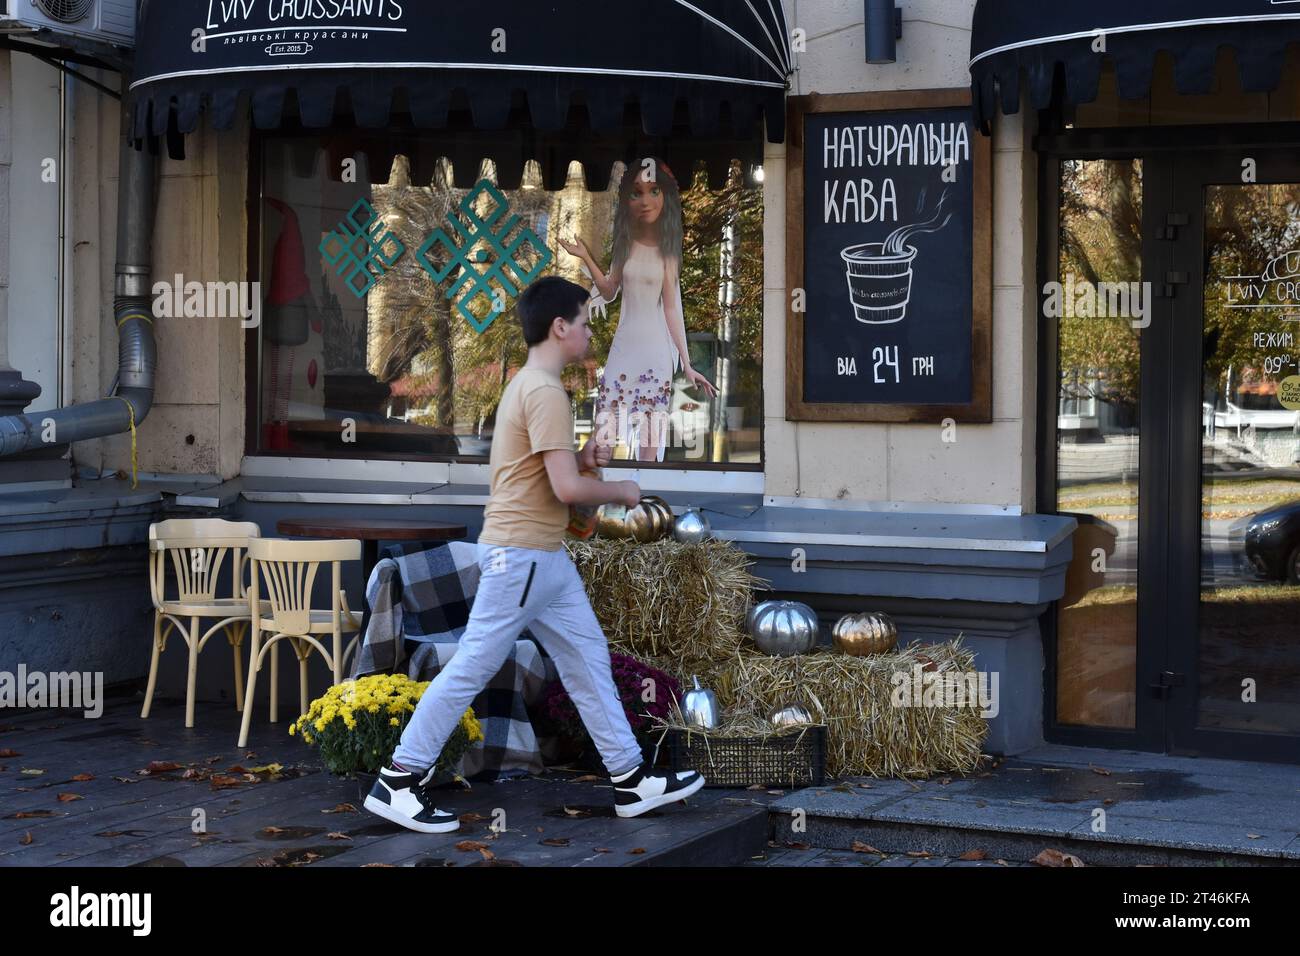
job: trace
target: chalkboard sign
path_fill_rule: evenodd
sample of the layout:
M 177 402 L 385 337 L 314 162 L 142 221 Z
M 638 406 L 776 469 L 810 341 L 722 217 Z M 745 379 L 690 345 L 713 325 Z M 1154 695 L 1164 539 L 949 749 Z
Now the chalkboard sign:
M 969 90 L 796 97 L 790 101 L 790 141 L 787 156 L 789 330 L 787 361 L 787 418 L 793 420 L 983 422 L 991 421 L 991 199 L 988 140 L 974 127 Z

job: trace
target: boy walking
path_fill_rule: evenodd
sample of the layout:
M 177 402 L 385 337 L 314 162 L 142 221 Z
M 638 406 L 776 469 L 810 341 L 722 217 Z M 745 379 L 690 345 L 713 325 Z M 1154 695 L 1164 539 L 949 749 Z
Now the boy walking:
M 422 696 L 388 767 L 384 767 L 363 806 L 373 813 L 418 832 L 449 832 L 459 828 L 457 815 L 437 808 L 428 784 L 440 752 L 466 709 L 504 662 L 523 628 L 528 627 L 555 662 L 560 676 L 610 774 L 618 817 L 633 817 L 696 793 L 706 782 L 696 771 L 668 773 L 650 768 L 629 725 L 613 680 L 607 641 L 592 610 L 581 578 L 562 544 L 572 505 L 638 504 L 641 491 L 634 481 L 605 482 L 579 474 L 608 464 L 610 450 L 593 439 L 573 453 L 573 420 L 560 375 L 565 366 L 584 357 L 590 340 L 588 291 L 559 277 L 543 277 L 525 291 L 516 305 L 530 356 L 502 394 L 490 453 L 491 489 L 477 551 L 481 577 L 466 629 L 455 655 Z

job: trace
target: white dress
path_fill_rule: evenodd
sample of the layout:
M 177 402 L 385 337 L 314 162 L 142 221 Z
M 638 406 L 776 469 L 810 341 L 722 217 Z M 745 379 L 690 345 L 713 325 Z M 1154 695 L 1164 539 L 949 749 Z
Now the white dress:
M 681 359 L 669 333 L 664 306 L 664 262 L 658 247 L 632 241 L 632 250 L 624 264 L 621 287 L 623 298 L 619 321 L 598 386 L 596 409 L 596 428 L 604 426 L 635 455 L 639 455 L 639 445 L 657 446 L 656 461 L 663 461 L 674 373 L 681 367 Z M 670 290 L 680 308 L 680 287 Z

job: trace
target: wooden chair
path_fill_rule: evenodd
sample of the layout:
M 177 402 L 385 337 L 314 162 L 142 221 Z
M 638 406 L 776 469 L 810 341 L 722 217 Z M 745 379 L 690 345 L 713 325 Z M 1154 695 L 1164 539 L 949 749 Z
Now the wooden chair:
M 300 714 L 308 711 L 307 661 L 313 648 L 319 651 L 332 671 L 334 685 L 344 680 L 344 664 L 357 645 L 361 623 L 348 607 L 345 593 L 341 589 L 341 561 L 361 559 L 360 540 L 323 540 L 301 541 L 261 539 L 248 543 L 253 567 L 249 599 L 250 608 L 258 606 L 263 581 L 266 587 L 265 604 L 270 609 L 253 616 L 247 687 L 238 747 L 246 747 L 258 673 L 268 652 L 271 656 L 270 719 L 273 724 L 278 720 L 278 642 L 287 639 L 297 654 L 300 672 Z M 323 561 L 331 563 L 330 610 L 313 610 L 311 606 L 312 589 L 320 565 Z M 343 632 L 357 632 L 347 646 L 343 645 Z M 320 638 L 329 634 L 332 644 L 327 648 Z
M 235 709 L 242 708 L 243 690 L 241 647 L 252 617 L 243 579 L 248 541 L 261 537 L 259 527 L 253 523 L 240 523 L 217 519 L 173 519 L 151 524 L 149 531 L 149 574 L 151 597 L 155 609 L 152 658 L 141 718 L 148 718 L 155 690 L 160 655 L 173 629 L 183 637 L 189 650 L 185 727 L 193 727 L 198 656 L 208 641 L 217 632 L 223 630 L 233 650 L 235 682 Z M 231 557 L 232 588 L 230 597 L 217 597 L 218 581 L 228 553 Z M 170 559 L 178 592 L 174 600 L 168 598 L 166 577 L 167 555 Z M 217 621 L 200 634 L 200 621 Z

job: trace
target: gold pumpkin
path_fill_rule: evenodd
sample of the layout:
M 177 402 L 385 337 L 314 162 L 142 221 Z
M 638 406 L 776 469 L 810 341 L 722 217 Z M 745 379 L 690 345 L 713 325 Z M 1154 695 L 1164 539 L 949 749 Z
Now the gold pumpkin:
M 599 513 L 597 530 L 602 536 L 614 538 L 633 538 L 641 543 L 657 540 L 671 533 L 675 519 L 670 506 L 662 498 L 652 495 L 642 496 L 637 506 L 625 509 L 611 505 L 602 506 Z
M 878 612 L 845 615 L 838 620 L 832 631 L 835 646 L 841 652 L 855 657 L 883 653 L 895 647 L 898 635 L 896 625 L 888 615 Z

